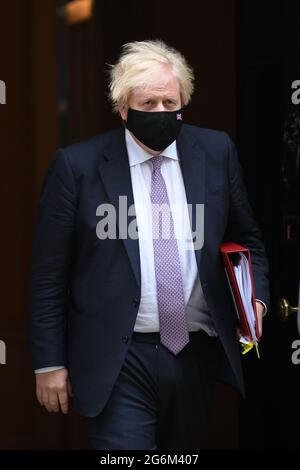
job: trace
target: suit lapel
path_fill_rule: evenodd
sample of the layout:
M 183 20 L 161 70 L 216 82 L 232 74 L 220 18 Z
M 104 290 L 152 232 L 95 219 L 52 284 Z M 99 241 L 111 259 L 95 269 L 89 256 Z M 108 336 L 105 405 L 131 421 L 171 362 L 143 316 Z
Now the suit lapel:
M 135 217 L 133 216 L 128 216 L 128 208 L 134 204 L 133 194 L 128 156 L 125 141 L 124 129 L 116 130 L 116 136 L 111 147 L 107 151 L 98 167 L 101 179 L 105 187 L 108 196 L 111 203 L 115 207 L 117 218 L 117 224 L 119 227 L 119 216 L 124 217 L 125 221 L 127 220 L 126 228 Z M 122 239 L 139 288 L 141 285 L 140 263 L 139 246 L 138 239 L 129 238 L 128 235 Z M 122 207 L 120 210 L 120 205 L 119 196 L 127 196 L 126 215 Z M 125 220 L 125 214 L 127 217 Z
M 188 135 L 184 126 L 177 140 L 177 147 L 182 171 L 186 194 L 187 202 L 192 209 L 190 213 L 192 217 L 191 226 L 194 235 L 196 231 L 196 204 L 204 204 L 205 200 L 205 153 L 199 145 L 197 140 L 192 135 Z M 201 250 L 195 250 L 195 254 L 199 272 L 200 270 L 200 260 Z

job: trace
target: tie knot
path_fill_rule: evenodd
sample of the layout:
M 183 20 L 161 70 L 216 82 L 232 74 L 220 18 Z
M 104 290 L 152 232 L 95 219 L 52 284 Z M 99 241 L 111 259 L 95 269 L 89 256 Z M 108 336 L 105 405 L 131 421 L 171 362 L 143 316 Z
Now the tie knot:
M 163 161 L 164 157 L 163 155 L 159 155 L 151 158 L 153 168 L 153 172 L 158 171 L 160 171 L 161 165 Z

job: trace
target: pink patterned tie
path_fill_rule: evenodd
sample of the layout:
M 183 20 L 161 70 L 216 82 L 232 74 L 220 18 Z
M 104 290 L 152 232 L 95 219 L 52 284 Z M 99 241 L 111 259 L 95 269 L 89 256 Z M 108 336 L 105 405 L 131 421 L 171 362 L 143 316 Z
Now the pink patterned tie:
M 160 327 L 160 335 L 161 343 L 175 355 L 179 353 L 189 342 L 189 336 L 186 316 L 182 277 L 177 242 L 175 236 L 173 219 L 170 207 L 166 185 L 160 170 L 164 156 L 160 155 L 151 159 L 153 167 L 151 189 L 152 217 L 152 228 L 154 255 L 155 270 Z M 162 206 L 168 215 L 167 220 L 167 226 L 163 223 L 166 219 L 165 216 L 157 216 L 157 212 Z

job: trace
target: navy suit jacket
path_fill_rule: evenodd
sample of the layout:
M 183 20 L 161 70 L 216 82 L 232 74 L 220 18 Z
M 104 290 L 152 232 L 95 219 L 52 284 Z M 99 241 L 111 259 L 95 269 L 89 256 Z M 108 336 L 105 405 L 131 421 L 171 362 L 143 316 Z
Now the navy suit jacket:
M 52 159 L 42 187 L 32 259 L 29 295 L 30 336 L 34 369 L 62 365 L 68 367 L 73 388 L 75 408 L 84 416 L 94 416 L 101 412 L 108 399 L 127 352 L 138 312 L 141 293 L 139 247 L 138 240 L 116 238 L 101 240 L 96 236 L 96 227 L 100 219 L 96 214 L 97 207 L 104 203 L 113 204 L 118 212 L 118 200 L 120 195 L 128 196 L 128 208 L 134 201 L 124 132 L 123 128 L 99 135 L 88 141 L 59 149 Z M 237 155 L 233 144 L 226 133 L 183 124 L 177 143 L 188 204 L 205 204 L 204 247 L 195 252 L 203 291 L 224 350 L 224 371 L 227 367 L 227 378 L 243 391 L 243 382 L 240 359 L 240 350 L 235 331 L 235 313 L 219 251 L 222 241 L 232 241 L 248 247 L 251 251 L 255 281 L 256 297 L 268 304 L 267 263 L 259 232 L 248 203 Z

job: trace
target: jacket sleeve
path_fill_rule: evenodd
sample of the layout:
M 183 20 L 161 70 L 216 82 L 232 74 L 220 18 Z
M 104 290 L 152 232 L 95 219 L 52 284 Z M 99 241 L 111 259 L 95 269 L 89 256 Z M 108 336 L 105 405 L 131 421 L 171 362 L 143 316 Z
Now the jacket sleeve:
M 250 250 L 253 270 L 256 298 L 262 301 L 268 308 L 269 302 L 268 261 L 266 255 L 261 233 L 253 216 L 253 213 L 248 201 L 246 189 L 244 184 L 242 170 L 238 158 L 235 146 L 227 134 L 226 135 L 228 154 L 228 167 L 230 187 L 230 207 L 227 228 L 224 239 L 224 241 L 234 242 L 246 247 Z
M 70 278 L 70 270 L 72 259 L 76 209 L 76 190 L 75 179 L 66 152 L 61 149 L 56 152 L 51 161 L 43 183 L 39 202 L 37 223 L 32 250 L 31 269 L 29 279 L 29 330 L 33 369 L 56 366 L 66 366 L 66 351 L 65 328 L 68 305 L 68 297 Z

